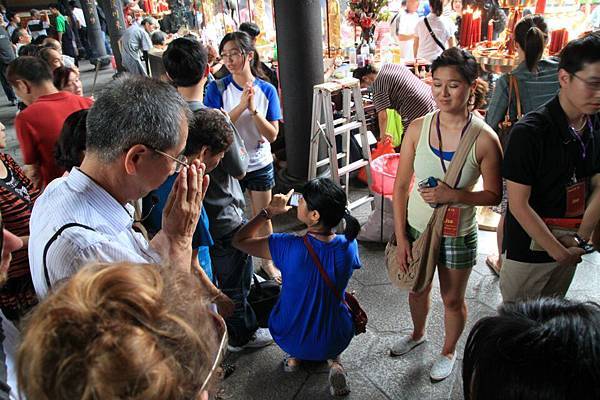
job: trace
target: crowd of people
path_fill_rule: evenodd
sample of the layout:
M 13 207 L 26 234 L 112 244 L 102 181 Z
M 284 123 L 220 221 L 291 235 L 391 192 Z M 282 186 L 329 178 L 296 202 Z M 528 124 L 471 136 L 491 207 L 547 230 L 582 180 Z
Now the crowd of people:
M 222 377 L 232 371 L 224 362 L 226 353 L 276 344 L 283 350 L 282 370 L 293 373 L 307 361 L 328 361 L 329 392 L 343 397 L 352 390 L 341 358 L 357 333 L 355 319 L 343 297 L 354 270 L 362 268 L 356 236 L 362 228 L 346 207 L 348 198 L 337 182 L 321 177 L 303 185 L 295 214 L 306 227 L 305 234 L 273 233 L 272 218 L 289 212 L 294 191 L 274 195 L 275 176 L 270 144 L 279 137 L 280 101 L 270 68 L 261 63 L 255 48 L 256 26 L 248 23 L 223 38 L 216 55 L 194 36 L 155 39 L 156 21 L 149 16 L 127 28 L 123 37 L 132 47 L 123 60 L 129 73 L 115 79 L 92 97 L 84 97 L 79 71 L 62 38 L 52 40 L 36 29 L 39 44 L 22 43 L 1 74 L 21 106 L 14 123 L 24 166 L 0 152 L 0 313 L 3 342 L 0 366 L 0 398 L 56 399 L 206 399 L 218 395 Z M 383 141 L 387 135 L 387 109 L 394 109 L 400 115 L 404 130 L 393 200 L 398 267 L 407 271 L 415 255 L 412 245 L 425 233 L 437 206 L 448 206 L 436 262 L 444 314 L 444 342 L 429 374 L 434 382 L 449 377 L 459 356 L 456 348 L 467 321 L 466 289 L 477 255 L 476 206 L 500 205 L 499 257 L 487 261 L 498 274 L 503 303 L 495 316 L 478 321 L 468 337 L 462 366 L 465 399 L 600 398 L 600 305 L 564 300 L 581 256 L 600 243 L 600 35 L 592 34 L 570 41 L 556 60 L 542 57 L 549 33 L 542 15 L 529 15 L 517 24 L 514 35 L 522 64 L 496 81 L 489 107 L 482 111 L 488 87 L 472 54 L 455 46 L 451 27 L 447 29 L 447 50 L 427 45 L 427 36 L 413 36 L 417 55 L 431 50 L 431 77 L 424 81 L 403 65 L 368 66 L 354 71 L 362 86 L 371 88 Z M 413 331 L 392 344 L 389 356 L 400 357 L 424 344 L 433 283 L 427 282 L 423 290 L 408 293 Z M 265 327 L 261 327 L 249 299 L 254 272 L 259 269 L 282 288 Z M 148 78 L 139 51 L 147 50 L 159 44 L 167 81 Z M 467 156 L 455 183 L 444 179 L 456 154 Z M 430 0 L 430 25 L 441 24 L 442 2 Z M 7 27 L 20 38 L 18 23 L 12 15 Z M 0 125 L 0 149 L 6 147 L 6 128 Z M 468 148 L 461 147 L 463 136 L 476 138 Z M 414 12 L 415 4 L 409 0 L 405 17 Z M 49 29 L 41 16 L 35 28 Z M 245 191 L 251 204 L 246 216 Z

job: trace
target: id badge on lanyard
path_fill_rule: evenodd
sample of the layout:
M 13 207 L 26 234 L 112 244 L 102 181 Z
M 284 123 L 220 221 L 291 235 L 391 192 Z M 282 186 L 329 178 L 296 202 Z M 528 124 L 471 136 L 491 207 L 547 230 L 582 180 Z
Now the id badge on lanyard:
M 566 190 L 566 200 L 565 217 L 577 217 L 583 215 L 585 210 L 586 188 L 586 181 L 577 182 L 576 178 L 574 173 L 571 184 L 567 185 Z
M 446 213 L 444 217 L 443 230 L 443 236 L 448 237 L 457 237 L 459 232 L 460 224 L 460 219 L 461 209 L 457 207 L 448 207 Z
M 574 168 L 572 177 L 570 182 L 566 187 L 566 198 L 565 217 L 577 217 L 583 215 L 585 211 L 586 189 L 586 181 L 578 181 L 576 174 L 575 168 Z M 587 146 L 582 139 L 580 135 L 576 132 L 574 128 L 569 127 L 570 132 L 579 145 L 581 153 L 581 158 L 585 164 L 587 153 Z M 591 122 L 588 117 L 587 124 L 590 134 L 592 131 Z

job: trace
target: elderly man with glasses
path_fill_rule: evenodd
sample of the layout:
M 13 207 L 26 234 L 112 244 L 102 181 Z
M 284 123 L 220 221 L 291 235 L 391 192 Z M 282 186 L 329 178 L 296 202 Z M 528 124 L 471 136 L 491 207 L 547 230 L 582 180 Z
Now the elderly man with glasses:
M 198 161 L 188 164 L 183 154 L 188 134 L 188 123 L 191 113 L 187 104 L 171 85 L 148 78 L 134 76 L 112 82 L 98 97 L 87 118 L 87 145 L 84 159 L 80 167 L 73 169 L 68 177 L 55 180 L 39 198 L 32 212 L 29 251 L 32 276 L 37 295 L 42 299 L 56 282 L 71 276 L 84 265 L 92 261 L 113 262 L 121 261 L 161 263 L 188 270 L 190 265 L 192 235 L 195 230 L 208 180 L 204 175 L 205 166 Z M 167 177 L 180 170 L 164 210 L 162 228 L 150 242 L 132 228 L 134 221 L 131 203 L 143 197 L 161 185 Z

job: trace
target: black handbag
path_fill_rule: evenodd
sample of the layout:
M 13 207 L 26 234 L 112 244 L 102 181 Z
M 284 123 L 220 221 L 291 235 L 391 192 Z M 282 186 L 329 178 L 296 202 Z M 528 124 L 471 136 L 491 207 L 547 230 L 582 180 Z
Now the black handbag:
M 273 308 L 279 299 L 281 287 L 278 283 L 272 280 L 268 280 L 261 282 L 258 281 L 256 274 L 253 274 L 253 280 L 254 282 L 250 289 L 247 299 L 255 313 L 258 325 L 262 328 L 267 328 L 269 317 Z

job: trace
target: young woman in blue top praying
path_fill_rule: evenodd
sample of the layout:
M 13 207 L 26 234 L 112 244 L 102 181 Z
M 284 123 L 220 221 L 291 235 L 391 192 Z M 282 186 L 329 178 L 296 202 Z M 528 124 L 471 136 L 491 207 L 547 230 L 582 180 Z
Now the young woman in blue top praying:
M 302 360 L 328 361 L 330 368 L 329 379 L 332 395 L 345 395 L 349 393 L 344 370 L 340 362 L 340 355 L 348 346 L 354 335 L 355 329 L 351 314 L 346 305 L 342 304 L 324 280 L 310 254 L 302 236 L 284 233 L 259 236 L 260 230 L 273 216 L 286 213 L 290 208 L 288 201 L 293 194 L 293 190 L 286 195 L 276 194 L 268 206 L 236 233 L 233 240 L 233 246 L 251 255 L 273 260 L 274 264 L 281 270 L 283 283 L 280 298 L 270 314 L 269 328 L 275 342 L 288 354 L 284 360 L 284 371 L 289 372 L 297 370 Z M 329 179 L 322 178 L 307 182 L 298 203 L 297 218 L 308 227 L 306 237 L 338 293 L 343 294 L 354 270 L 361 267 L 356 239 L 360 227 L 359 222 L 346 211 L 347 198 L 345 192 Z M 347 224 L 343 235 L 335 234 L 333 230 L 343 218 Z

